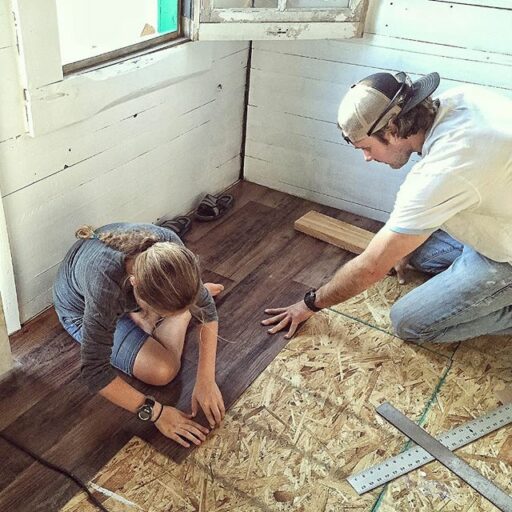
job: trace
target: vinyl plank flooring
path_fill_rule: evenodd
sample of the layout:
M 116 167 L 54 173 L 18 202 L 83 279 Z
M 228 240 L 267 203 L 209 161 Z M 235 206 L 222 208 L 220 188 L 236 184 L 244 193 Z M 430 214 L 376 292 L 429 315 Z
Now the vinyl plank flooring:
M 292 222 L 311 208 L 366 228 L 372 222 L 247 182 L 240 182 L 229 191 L 235 196 L 235 207 L 218 221 L 210 223 L 194 222 L 191 232 L 186 236 L 187 245 L 199 255 L 203 272 L 203 281 L 221 282 L 226 288 L 216 300 L 220 318 L 220 335 L 217 358 L 217 379 L 229 408 L 287 343 L 282 335 L 270 336 L 260 323 L 266 307 L 287 305 L 300 299 L 309 287 L 328 278 L 328 273 L 352 255 L 294 231 Z M 88 394 L 79 377 L 79 347 L 62 329 L 53 310 L 49 309 L 12 337 L 13 354 L 18 367 L 0 385 L 0 429 L 54 463 L 62 465 L 87 481 L 134 435 L 141 436 L 170 458 L 181 462 L 190 452 L 163 437 L 153 425 L 142 425 L 130 414 L 114 407 L 101 397 Z M 0 440 L 0 456 L 5 463 L 0 469 L 0 510 L 19 512 L 39 510 L 56 510 L 76 492 L 76 485 L 69 480 L 42 467 Z M 196 324 L 188 334 L 180 373 L 168 387 L 156 388 L 128 379 L 138 389 L 185 410 L 189 410 L 197 366 L 198 345 Z
M 74 343 L 61 327 L 53 339 L 49 336 L 40 338 L 40 345 L 19 359 L 16 354 L 16 344 L 12 343 L 16 366 L 9 375 L 0 385 L 0 429 L 4 429 L 33 406 L 43 399 L 54 390 L 59 390 L 71 380 L 77 378 L 79 369 L 79 345 Z M 17 404 L 16 408 L 11 406 Z

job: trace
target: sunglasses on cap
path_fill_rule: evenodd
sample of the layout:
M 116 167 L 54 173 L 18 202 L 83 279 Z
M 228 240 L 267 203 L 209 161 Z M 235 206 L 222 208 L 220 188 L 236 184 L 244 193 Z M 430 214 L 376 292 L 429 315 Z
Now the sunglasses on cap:
M 396 106 L 406 102 L 410 95 L 412 82 L 408 75 L 404 72 L 400 72 L 395 75 L 395 77 L 401 84 L 399 88 L 384 110 L 377 118 L 367 131 L 366 135 L 371 137 L 379 123 L 390 110 Z M 353 144 L 349 137 L 342 131 L 342 137 L 347 143 L 353 145 Z M 400 113 L 396 116 L 399 117 Z

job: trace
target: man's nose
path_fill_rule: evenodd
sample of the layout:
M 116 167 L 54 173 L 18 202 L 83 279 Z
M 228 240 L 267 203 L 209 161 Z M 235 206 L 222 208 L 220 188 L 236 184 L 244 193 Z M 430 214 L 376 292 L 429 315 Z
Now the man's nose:
M 372 161 L 372 158 L 369 152 L 365 150 L 363 150 L 363 153 L 365 161 L 368 162 Z

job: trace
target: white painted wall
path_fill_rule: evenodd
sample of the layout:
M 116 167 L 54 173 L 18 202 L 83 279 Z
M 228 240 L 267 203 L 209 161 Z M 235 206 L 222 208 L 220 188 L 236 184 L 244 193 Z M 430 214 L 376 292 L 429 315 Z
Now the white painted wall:
M 11 249 L 21 321 L 26 321 L 51 304 L 52 283 L 59 263 L 72 242 L 75 228 L 83 222 L 98 226 L 113 221 L 152 221 L 165 214 L 176 214 L 192 210 L 204 193 L 220 191 L 236 181 L 239 174 L 248 43 L 190 43 L 152 54 L 151 58 L 133 60 L 76 78 L 76 86 L 68 88 L 64 100 L 57 91 L 53 97 L 40 98 L 47 119 L 48 134 L 33 138 L 25 133 L 23 106 L 9 0 L 0 0 L 0 136 L 0 187 Z M 58 130 L 59 119 L 80 119 Z M 0 276 L 7 275 L 9 270 L 0 260 Z M 0 290 L 4 298 L 13 291 L 6 286 Z M 141 81 L 136 94 L 126 92 Z M 8 321 L 11 332 L 16 324 Z
M 257 42 L 253 45 L 245 168 L 245 179 L 276 189 L 380 220 L 385 220 L 392 208 L 396 193 L 411 164 L 397 172 L 382 164 L 364 162 L 362 153 L 343 142 L 336 124 L 339 101 L 352 84 L 370 74 L 380 71 L 406 71 L 414 77 L 437 70 L 442 78 L 439 92 L 462 83 L 471 83 L 512 95 L 512 3 L 508 10 L 423 0 L 371 0 L 366 25 L 366 34 L 363 40 L 306 42 Z

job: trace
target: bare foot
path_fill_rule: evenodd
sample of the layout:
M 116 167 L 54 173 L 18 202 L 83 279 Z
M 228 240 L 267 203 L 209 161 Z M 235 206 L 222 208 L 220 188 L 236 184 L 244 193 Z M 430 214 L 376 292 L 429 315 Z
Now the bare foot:
M 214 297 L 221 293 L 224 289 L 224 287 L 222 284 L 210 283 L 204 283 L 204 285 L 209 292 Z
M 142 311 L 138 312 L 130 312 L 129 314 L 131 318 L 137 326 L 139 326 L 142 330 L 148 334 L 151 334 L 155 328 L 157 322 L 160 318 L 160 316 L 153 312 Z

